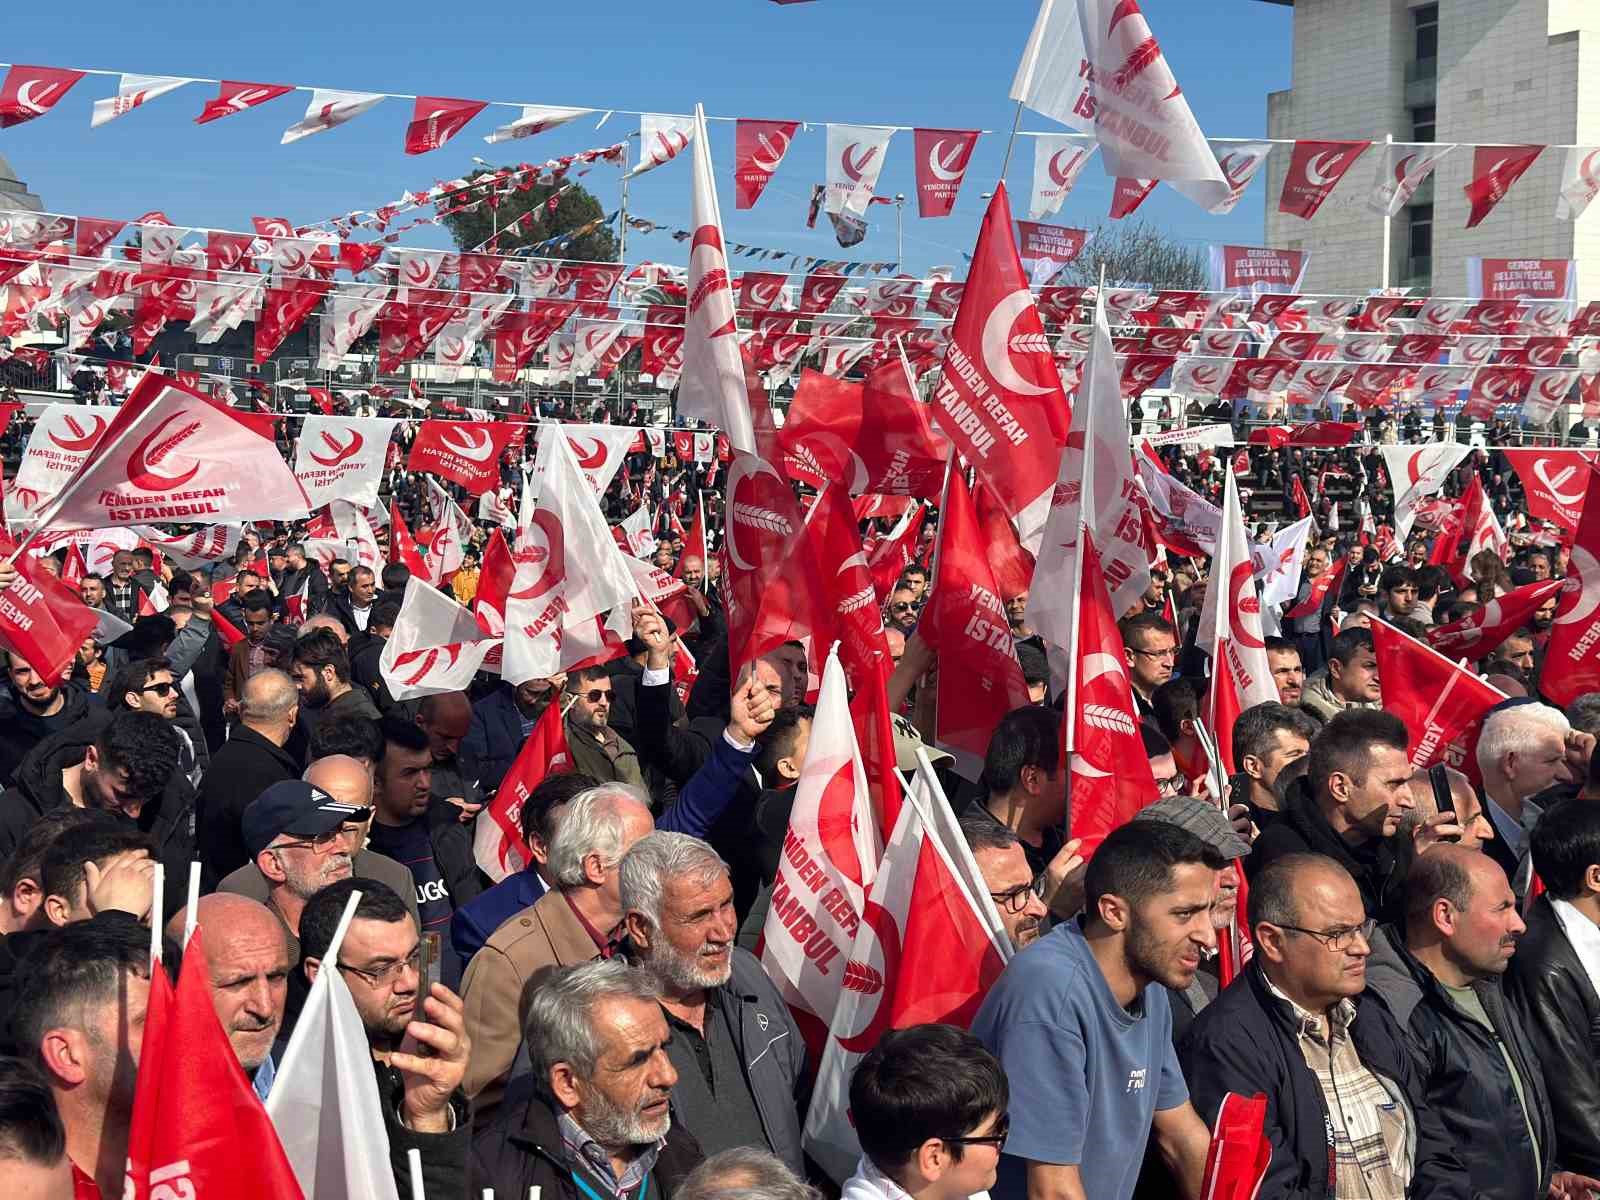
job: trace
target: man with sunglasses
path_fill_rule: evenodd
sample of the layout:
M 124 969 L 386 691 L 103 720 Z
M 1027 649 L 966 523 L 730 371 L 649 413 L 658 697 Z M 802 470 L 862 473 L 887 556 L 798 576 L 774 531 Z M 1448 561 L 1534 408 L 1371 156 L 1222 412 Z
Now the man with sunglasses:
M 907 586 L 899 586 L 892 593 L 887 608 L 885 620 L 885 628 L 909 636 L 915 629 L 921 604 L 913 591 Z
M 443 984 L 429 982 L 419 927 L 399 895 L 377 881 L 348 879 L 323 889 L 306 904 L 301 918 L 303 979 L 309 986 L 322 968 L 337 967 L 368 1035 L 398 1193 L 411 1195 L 407 1159 L 409 1149 L 419 1150 L 425 1194 L 431 1197 L 465 1196 L 471 1129 L 470 1107 L 461 1085 L 471 1049 L 461 998 Z M 351 894 L 362 893 L 334 963 L 325 957 Z
M 179 741 L 181 770 L 198 790 L 209 761 L 204 736 L 198 721 L 183 696 L 170 663 L 165 658 L 141 658 L 125 664 L 108 678 L 102 693 L 109 711 L 139 711 L 151 713 L 171 723 Z
M 1391 1200 L 1473 1195 L 1465 1169 L 1429 1097 L 1403 1033 L 1386 1006 L 1363 995 L 1374 927 L 1355 882 L 1340 863 L 1321 854 L 1295 853 L 1281 858 L 1254 876 L 1249 890 L 1248 915 L 1255 951 L 1252 963 L 1198 1018 L 1179 1050 L 1193 1102 L 1202 1120 L 1215 1123 L 1225 1094 L 1269 1096 L 1264 1134 L 1273 1149 L 1259 1196 Z
M 643 789 L 645 784 L 638 757 L 633 747 L 614 730 L 610 728 L 609 721 L 614 684 L 605 667 L 589 667 L 573 672 L 566 680 L 566 734 L 575 769 L 600 781 L 625 783 Z

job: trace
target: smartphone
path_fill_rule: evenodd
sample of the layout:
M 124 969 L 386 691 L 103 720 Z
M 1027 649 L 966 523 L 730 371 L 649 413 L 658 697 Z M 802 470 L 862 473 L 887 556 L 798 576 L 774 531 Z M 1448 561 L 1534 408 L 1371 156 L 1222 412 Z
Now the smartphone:
M 430 993 L 432 985 L 441 982 L 441 936 L 437 931 L 422 933 L 420 946 L 421 954 L 419 966 L 419 976 L 422 981 L 424 994 Z
M 1434 803 L 1439 814 L 1455 818 L 1454 801 L 1449 779 L 1443 764 L 1436 764 L 1428 768 L 1428 775 Z M 1452 842 L 1460 842 L 1460 835 L 1451 835 L 1442 840 Z

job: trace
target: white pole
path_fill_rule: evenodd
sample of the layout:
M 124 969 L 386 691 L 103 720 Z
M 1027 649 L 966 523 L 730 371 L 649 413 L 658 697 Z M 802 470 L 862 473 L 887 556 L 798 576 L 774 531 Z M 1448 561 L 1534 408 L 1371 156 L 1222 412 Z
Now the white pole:
M 541 1196 L 541 1187 L 538 1185 L 530 1185 L 528 1200 L 540 1200 Z
M 421 1156 L 418 1148 L 412 1147 L 407 1153 L 412 1200 L 425 1200 L 425 1190 L 422 1172 Z
M 158 969 L 162 961 L 162 915 L 164 899 L 164 865 L 157 860 L 152 873 L 152 891 L 150 915 L 150 958 L 152 970 Z
M 1390 280 L 1392 247 L 1392 219 L 1386 212 L 1381 215 L 1381 265 L 1380 288 L 1388 288 Z M 1385 164 L 1389 157 L 1389 148 L 1393 142 L 1393 133 L 1385 133 Z
M 201 864 L 197 859 L 190 863 L 183 944 L 186 948 L 194 933 L 197 923 L 198 915 L 197 908 L 200 894 L 201 872 Z

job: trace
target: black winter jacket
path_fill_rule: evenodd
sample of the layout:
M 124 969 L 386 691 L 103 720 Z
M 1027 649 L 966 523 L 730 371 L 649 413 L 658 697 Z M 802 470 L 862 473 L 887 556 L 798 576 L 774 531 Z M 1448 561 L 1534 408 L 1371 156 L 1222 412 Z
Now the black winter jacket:
M 299 763 L 289 752 L 241 722 L 234 726 L 230 738 L 213 758 L 201 787 L 197 803 L 198 841 L 206 886 L 213 889 L 222 879 L 251 859 L 242 837 L 242 815 L 246 807 L 272 784 L 300 777 Z
M 83 761 L 87 748 L 112 717 L 96 706 L 81 720 L 60 733 L 45 739 L 25 758 L 17 770 L 13 784 L 0 797 L 0 861 L 11 854 L 33 821 L 44 814 L 73 804 L 62 783 L 62 771 Z M 195 792 L 181 771 L 173 772 L 159 800 L 144 807 L 136 825 L 153 839 L 168 880 L 180 881 L 179 885 L 166 887 L 165 919 L 182 907 L 187 895 L 181 881 L 186 880 L 195 851 Z
M 57 715 L 47 718 L 37 717 L 22 707 L 9 689 L 0 692 L 0 783 L 9 786 L 24 758 L 45 738 L 64 730 L 81 719 L 92 710 L 100 707 L 98 701 L 77 684 L 69 682 L 63 686 L 64 707 Z
M 1252 966 L 1198 1016 L 1178 1051 L 1193 1105 L 1207 1125 L 1214 1127 L 1224 1095 L 1231 1092 L 1248 1097 L 1263 1092 L 1267 1099 L 1265 1133 L 1273 1151 L 1258 1200 L 1321 1200 L 1334 1194 L 1334 1172 L 1330 1117 L 1317 1078 L 1306 1064 L 1296 1040 L 1291 1012 L 1269 992 L 1261 970 Z M 1428 1106 L 1427 1093 L 1395 1020 L 1380 1000 L 1368 992 L 1355 1000 L 1359 1012 L 1349 1030 L 1361 1062 L 1408 1102 L 1417 1134 L 1410 1196 L 1415 1200 L 1465 1200 L 1472 1195 L 1467 1172 L 1437 1114 Z
M 1562 928 L 1548 896 L 1541 895 L 1530 908 L 1526 921 L 1527 926 L 1507 975 L 1507 993 L 1524 1016 L 1530 1039 L 1542 1063 L 1556 1130 L 1556 1158 L 1564 1168 L 1593 1176 L 1600 1173 L 1600 998 Z
M 1493 1034 L 1465 1013 L 1427 969 L 1405 948 L 1403 932 L 1394 926 L 1385 931 L 1393 952 L 1408 973 L 1408 978 L 1386 977 L 1380 993 L 1404 1031 L 1431 1107 L 1437 1112 L 1471 1177 L 1474 1198 L 1513 1200 L 1546 1193 L 1555 1156 L 1555 1126 L 1545 1086 L 1544 1069 L 1526 1033 L 1522 1016 L 1511 1009 L 1498 980 L 1480 982 L 1473 987 L 1493 1027 Z M 1500 1046 L 1515 1062 L 1527 1104 L 1521 1104 Z M 1537 1149 L 1529 1139 L 1530 1123 L 1538 1140 Z M 1517 1119 L 1521 1107 L 1528 1120 Z
M 555 1109 L 535 1091 L 532 1075 L 513 1081 L 491 1119 L 473 1130 L 470 1166 L 470 1191 L 473 1196 L 490 1187 L 496 1196 L 525 1197 L 537 1186 L 542 1200 L 587 1200 L 574 1175 L 582 1175 L 588 1195 L 611 1196 L 611 1189 L 586 1166 L 574 1167 L 566 1159 Z M 649 1178 L 649 1187 L 638 1200 L 669 1200 L 704 1156 L 698 1143 L 680 1124 L 672 1124 Z

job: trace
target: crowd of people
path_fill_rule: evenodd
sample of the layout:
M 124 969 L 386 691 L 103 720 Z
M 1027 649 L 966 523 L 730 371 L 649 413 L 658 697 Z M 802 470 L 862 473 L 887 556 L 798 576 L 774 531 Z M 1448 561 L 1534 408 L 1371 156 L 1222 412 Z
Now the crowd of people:
M 482 674 L 466 690 L 397 701 L 379 669 L 410 572 L 309 558 L 299 528 L 247 528 L 236 557 L 208 572 L 178 569 L 141 545 L 78 583 L 83 600 L 132 626 L 112 643 L 86 641 L 69 680 L 52 686 L 16 652 L 7 652 L 0 769 L 0 1161 L 29 1197 L 121 1195 L 157 922 L 167 935 L 161 969 L 177 974 L 186 923 L 197 918 L 215 1012 L 256 1095 L 267 1098 L 319 970 L 338 971 L 365 1026 L 400 1195 L 408 1194 L 407 1152 L 419 1151 L 427 1194 L 703 1200 L 738 1192 L 771 1198 L 1066 1200 L 1198 1195 L 1223 1098 L 1266 1096 L 1264 1197 L 1586 1197 L 1600 1185 L 1600 694 L 1555 709 L 1539 697 L 1555 599 L 1477 666 L 1508 698 L 1484 719 L 1472 771 L 1410 768 L 1407 727 L 1386 709 L 1370 625 L 1379 617 L 1410 633 L 1471 613 L 1517 585 L 1564 576 L 1569 550 L 1518 533 L 1510 560 L 1474 561 L 1470 580 L 1430 565 L 1427 534 L 1382 557 L 1359 526 L 1322 523 L 1307 553 L 1297 605 L 1343 560 L 1343 583 L 1266 643 L 1278 700 L 1245 709 L 1227 733 L 1238 772 L 1219 790 L 1199 736 L 1209 667 L 1196 635 L 1208 564 L 1173 557 L 1119 628 L 1155 792 L 1085 863 L 1071 826 L 1058 697 L 1023 592 L 1002 597 L 1031 700 L 993 728 L 979 779 L 962 779 L 925 720 L 937 655 L 918 630 L 930 596 L 929 538 L 880 601 L 892 659 L 897 762 L 909 771 L 928 748 L 1013 955 L 966 1029 L 920 1024 L 887 1032 L 853 1072 L 848 1106 L 862 1155 L 850 1179 L 828 1179 L 807 1153 L 804 1129 L 818 1066 L 809 1037 L 757 955 L 811 731 L 816 665 L 793 643 L 751 663 L 731 663 L 717 561 L 662 525 L 651 560 L 689 586 L 678 620 L 639 607 L 623 657 L 519 686 Z M 530 863 L 495 883 L 478 865 L 474 832 L 527 740 L 555 704 L 571 754 L 520 806 Z M 1467 459 L 1446 491 L 1481 471 L 1494 503 L 1513 507 L 1512 474 L 1486 453 Z M 1390 489 L 1375 456 L 1341 454 L 1378 520 Z M 1304 455 L 1259 452 L 1260 487 L 1311 474 Z M 680 645 L 701 665 L 698 684 L 680 696 L 671 669 Z M 450 585 L 465 604 L 476 587 L 479 541 Z M 179 885 L 195 861 L 203 883 L 194 914 Z M 1170 453 L 1200 483 L 1217 465 Z

